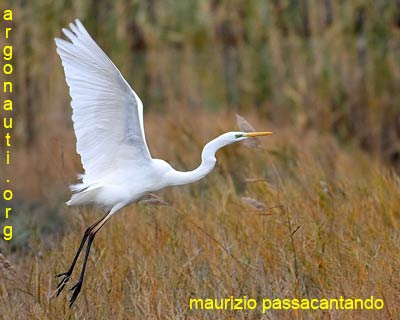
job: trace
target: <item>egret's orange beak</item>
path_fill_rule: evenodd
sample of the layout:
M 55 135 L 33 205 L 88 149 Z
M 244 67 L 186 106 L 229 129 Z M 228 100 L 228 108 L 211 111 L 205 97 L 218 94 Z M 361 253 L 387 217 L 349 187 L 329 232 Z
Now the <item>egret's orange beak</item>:
M 252 137 L 263 136 L 271 135 L 274 133 L 272 132 L 249 132 L 244 134 L 246 135 L 244 136 L 248 137 Z

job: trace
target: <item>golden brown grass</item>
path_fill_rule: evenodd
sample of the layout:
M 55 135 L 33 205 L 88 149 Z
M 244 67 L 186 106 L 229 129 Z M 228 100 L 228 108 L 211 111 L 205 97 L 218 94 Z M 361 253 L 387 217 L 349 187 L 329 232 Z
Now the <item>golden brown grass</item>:
M 0 313 L 3 319 L 27 318 L 48 319 L 260 319 L 261 311 L 189 311 L 189 297 L 217 298 L 246 296 L 256 298 L 333 298 L 341 296 L 367 298 L 372 295 L 385 300 L 385 309 L 378 311 L 277 311 L 268 313 L 268 319 L 393 319 L 397 317 L 400 283 L 399 230 L 400 190 L 399 178 L 360 152 L 343 149 L 332 138 L 293 128 L 277 128 L 251 115 L 247 115 L 257 129 L 273 129 L 275 136 L 263 139 L 264 150 L 254 150 L 238 145 L 228 147 L 218 153 L 218 166 L 206 179 L 189 186 L 171 188 L 159 193 L 170 206 L 151 206 L 133 205 L 111 219 L 95 240 L 82 293 L 72 309 L 68 309 L 68 291 L 57 298 L 51 298 L 57 283 L 54 275 L 65 270 L 70 263 L 84 230 L 100 212 L 91 208 L 79 209 L 59 207 L 58 213 L 69 226 L 58 235 L 30 237 L 29 251 L 6 252 L 16 271 L 14 280 L 3 276 L 0 285 Z M 221 131 L 234 129 L 235 114 L 196 112 L 196 126 L 190 123 L 194 113 L 183 110 L 178 114 L 172 110 L 165 115 L 147 114 L 146 119 L 149 145 L 154 156 L 166 158 L 178 169 L 190 169 L 197 164 L 202 145 Z M 78 157 L 74 156 L 72 132 L 63 136 L 64 172 L 58 175 L 72 177 L 72 173 L 79 170 Z M 43 170 L 49 171 L 56 186 L 58 166 L 48 157 L 42 157 Z M 268 209 L 257 210 L 249 198 L 257 201 Z M 69 285 L 78 279 L 77 271 Z M 39 183 L 32 172 L 32 183 Z

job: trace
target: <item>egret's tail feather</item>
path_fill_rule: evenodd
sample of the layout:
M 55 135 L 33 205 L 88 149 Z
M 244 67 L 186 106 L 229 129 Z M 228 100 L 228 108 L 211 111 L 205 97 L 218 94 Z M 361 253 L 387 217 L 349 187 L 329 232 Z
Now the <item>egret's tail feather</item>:
M 69 201 L 65 202 L 68 206 L 75 205 L 83 205 L 90 204 L 94 202 L 96 197 L 96 194 L 102 186 L 100 185 L 89 185 L 82 183 L 78 183 L 80 184 L 71 185 L 70 188 L 74 193 Z
M 84 191 L 89 188 L 89 185 L 88 185 L 84 183 L 80 183 L 76 184 L 70 185 L 70 190 L 73 192 L 80 192 Z

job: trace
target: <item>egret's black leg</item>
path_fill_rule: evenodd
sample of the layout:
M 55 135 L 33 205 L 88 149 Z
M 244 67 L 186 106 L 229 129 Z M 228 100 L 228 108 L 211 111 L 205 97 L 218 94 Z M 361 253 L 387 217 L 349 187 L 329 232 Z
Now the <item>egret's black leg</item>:
M 65 286 L 68 282 L 70 278 L 83 247 L 92 230 L 104 219 L 105 219 L 108 214 L 107 212 L 107 214 L 86 229 L 78 249 L 71 265 L 68 271 L 56 275 L 56 277 L 63 277 L 63 278 L 58 285 L 56 291 L 56 295 L 58 296 L 64 288 Z
M 89 256 L 92 243 L 96 234 L 101 228 L 111 215 L 107 214 L 90 232 L 88 236 L 88 241 L 85 255 L 79 280 L 71 289 L 73 292 L 69 302 L 69 306 L 71 309 L 71 307 L 75 301 L 81 290 L 88 258 Z

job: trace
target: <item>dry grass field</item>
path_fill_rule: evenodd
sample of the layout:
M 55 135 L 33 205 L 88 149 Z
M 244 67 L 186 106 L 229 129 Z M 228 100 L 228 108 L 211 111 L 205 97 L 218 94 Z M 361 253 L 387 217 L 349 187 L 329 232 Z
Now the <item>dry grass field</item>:
M 351 297 L 367 298 L 372 295 L 385 301 L 385 309 L 378 311 L 271 311 L 266 313 L 266 319 L 395 319 L 399 313 L 400 266 L 399 245 L 400 179 L 364 153 L 345 150 L 330 137 L 292 128 L 280 128 L 249 115 L 252 123 L 259 129 L 272 129 L 276 134 L 263 140 L 263 150 L 246 149 L 243 145 L 231 146 L 219 152 L 217 168 L 204 180 L 189 186 L 169 188 L 159 194 L 169 204 L 165 206 L 134 205 L 113 217 L 96 238 L 83 291 L 74 307 L 69 309 L 66 291 L 59 298 L 51 297 L 58 282 L 53 276 L 68 267 L 85 228 L 100 214 L 92 208 L 72 209 L 61 205 L 63 199 L 58 198 L 60 205 L 52 214 L 62 220 L 65 226 L 60 233 L 44 237 L 39 233 L 31 238 L 28 250 L 10 253 L 11 269 L 3 265 L 0 293 L 4 302 L 0 308 L 2 319 L 73 319 L 259 319 L 262 315 L 260 310 L 232 311 L 189 311 L 189 297 L 217 298 L 249 296 L 256 299 L 269 298 L 320 298 Z M 234 127 L 234 114 L 198 113 L 195 127 L 190 125 L 190 112 L 170 113 L 166 116 L 158 114 L 146 116 L 149 145 L 154 156 L 163 156 L 180 169 L 190 169 L 197 163 L 202 144 L 217 133 Z M 66 154 L 73 154 L 73 138 L 65 150 Z M 256 206 L 248 198 L 259 201 Z M 65 189 L 64 201 L 69 194 Z M 52 163 L 46 168 L 51 171 Z
M 4 138 L 0 143 L 0 188 L 4 191 L 7 176 L 14 192 L 13 211 L 9 221 L 13 226 L 13 240 L 0 242 L 0 319 L 344 319 L 399 319 L 400 299 L 400 2 L 385 0 L 370 1 L 206 0 L 174 1 L 142 0 L 116 0 L 22 1 L 6 0 L 0 3 L 0 10 L 11 8 L 14 13 L 10 42 L 14 47 L 14 72 L 9 77 L 15 85 L 15 93 L 1 97 L 13 99 L 15 107 L 11 114 L 2 111 L 0 116 L 14 116 L 10 167 L 3 164 Z M 169 188 L 158 193 L 165 205 L 132 205 L 113 217 L 95 238 L 82 291 L 72 309 L 68 308 L 69 288 L 57 298 L 52 296 L 58 283 L 54 276 L 68 268 L 84 231 L 102 212 L 94 208 L 71 208 L 64 205 L 71 195 L 68 186 L 82 170 L 79 157 L 76 153 L 67 86 L 53 39 L 61 36 L 61 28 L 79 17 L 144 101 L 146 137 L 153 157 L 165 159 L 178 170 L 190 170 L 198 165 L 203 144 L 225 131 L 236 130 L 235 114 L 240 113 L 259 130 L 271 130 L 275 135 L 262 138 L 262 149 L 250 149 L 239 143 L 220 150 L 216 167 L 208 177 L 192 185 Z M 386 302 L 382 310 L 279 311 L 243 310 L 189 310 L 189 298 L 228 298 L 232 296 L 253 298 L 260 302 L 264 298 L 379 298 Z M 4 208 L 10 204 L 0 200 L 0 227 L 5 223 Z M 79 267 L 68 285 L 78 280 Z M 0 71 L 0 82 L 7 78 Z

